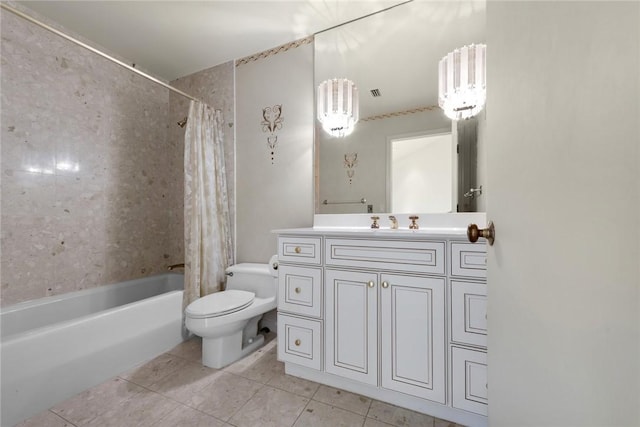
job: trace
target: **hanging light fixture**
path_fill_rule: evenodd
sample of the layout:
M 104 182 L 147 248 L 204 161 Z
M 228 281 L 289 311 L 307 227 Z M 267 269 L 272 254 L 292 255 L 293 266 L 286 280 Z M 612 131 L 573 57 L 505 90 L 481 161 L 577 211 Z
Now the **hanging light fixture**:
M 439 63 L 439 105 L 444 111 L 446 116 L 453 120 L 466 119 L 474 116 L 482 110 L 486 101 L 486 44 L 473 44 L 454 50 L 442 58 Z
M 353 82 L 345 78 L 334 78 L 322 82 L 317 89 L 317 116 L 324 130 L 331 135 L 337 137 L 343 137 L 352 133 L 355 125 L 359 118 L 358 90 Z

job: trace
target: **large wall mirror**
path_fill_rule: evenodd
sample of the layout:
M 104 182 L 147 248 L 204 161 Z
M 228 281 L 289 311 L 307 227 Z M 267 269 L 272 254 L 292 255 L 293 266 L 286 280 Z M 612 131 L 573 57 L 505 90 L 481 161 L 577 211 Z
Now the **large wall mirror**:
M 372 15 L 320 33 L 315 36 L 315 88 L 322 81 L 332 78 L 348 78 L 358 86 L 360 105 L 360 120 L 351 134 L 345 137 L 332 137 L 323 131 L 317 120 L 315 133 L 316 213 L 326 214 L 381 212 L 414 213 L 472 211 L 477 209 L 476 200 L 463 198 L 470 187 L 479 186 L 476 170 L 484 168 L 477 163 L 478 128 L 482 128 L 483 113 L 470 120 L 452 123 L 438 106 L 438 62 L 447 53 L 465 45 L 485 42 L 485 1 L 410 1 Z

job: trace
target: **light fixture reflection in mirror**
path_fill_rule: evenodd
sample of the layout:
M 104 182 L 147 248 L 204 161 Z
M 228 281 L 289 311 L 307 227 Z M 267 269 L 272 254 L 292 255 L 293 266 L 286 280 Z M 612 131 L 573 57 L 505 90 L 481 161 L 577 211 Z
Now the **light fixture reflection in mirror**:
M 454 122 L 444 114 L 438 103 L 438 63 L 447 53 L 464 46 L 486 42 L 486 2 L 473 0 L 441 1 L 433 0 L 406 3 L 380 13 L 316 34 L 314 41 L 314 89 L 324 80 L 345 76 L 357 84 L 359 92 L 359 121 L 350 135 L 340 138 L 330 137 L 316 120 L 315 145 L 315 213 L 320 214 L 373 213 L 392 213 L 397 214 L 426 213 L 418 206 L 408 205 L 398 211 L 392 204 L 388 189 L 394 185 L 387 171 L 390 140 L 417 134 L 430 134 L 451 131 L 453 135 L 452 154 L 457 157 L 455 142 L 462 144 L 459 128 L 464 124 L 473 125 L 477 119 L 478 131 L 473 132 L 465 126 L 464 143 L 471 148 L 478 146 L 477 159 L 475 150 L 463 150 L 453 165 L 450 178 L 442 188 L 442 196 L 448 196 L 455 191 L 450 211 L 463 211 L 474 210 L 458 192 L 459 188 L 463 193 L 484 183 L 481 176 L 477 181 L 473 172 L 464 172 L 463 180 L 458 177 L 459 172 L 467 170 L 460 165 L 477 164 L 478 175 L 486 170 L 483 157 L 484 117 L 482 113 L 472 119 Z M 343 165 L 345 153 L 358 153 L 358 165 L 356 174 L 350 180 Z M 355 201 L 365 198 L 367 203 L 323 205 L 322 200 L 343 202 Z M 479 209 L 484 206 L 483 195 L 477 201 Z M 448 158 L 441 160 L 439 164 L 451 163 Z M 442 212 L 444 208 L 434 206 L 435 211 Z M 432 194 L 427 197 L 435 200 L 438 196 Z
M 450 119 L 455 120 L 468 119 L 478 114 L 484 106 L 486 101 L 486 44 L 473 44 L 455 50 L 444 56 L 438 64 L 439 74 L 439 105 Z
M 345 78 L 336 78 L 323 81 L 318 87 L 317 92 L 317 116 L 325 132 L 334 137 L 345 137 L 352 133 L 359 118 L 359 105 L 358 92 L 357 88 L 353 82 Z

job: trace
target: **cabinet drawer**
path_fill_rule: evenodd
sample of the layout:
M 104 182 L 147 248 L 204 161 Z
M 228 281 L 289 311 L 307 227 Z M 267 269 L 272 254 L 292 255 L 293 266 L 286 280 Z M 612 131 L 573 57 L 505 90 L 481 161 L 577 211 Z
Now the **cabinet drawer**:
M 321 261 L 321 237 L 316 237 L 281 236 L 278 239 L 278 257 L 280 262 L 291 262 L 320 265 Z
M 321 370 L 321 322 L 315 320 L 299 318 L 278 313 L 278 336 L 278 358 L 280 361 L 293 363 L 318 370 Z
M 281 265 L 279 268 L 278 280 L 279 284 L 278 291 L 278 310 L 319 318 L 321 317 L 322 309 L 321 299 L 322 297 L 322 271 L 320 268 L 306 267 L 298 267 L 286 265 Z
M 445 242 L 410 241 L 337 239 L 327 238 L 325 246 L 325 257 L 327 265 L 351 267 L 362 267 L 375 269 L 437 274 L 443 275 L 445 271 Z
M 452 320 L 451 325 L 452 341 L 460 343 L 486 347 L 487 323 L 487 307 L 486 284 L 482 283 L 474 283 L 458 281 L 451 281 L 451 312 Z
M 485 352 L 471 350 L 454 347 L 452 349 L 452 405 L 456 408 L 476 413 L 482 415 L 487 415 L 487 407 L 488 403 L 487 394 L 487 360 Z
M 477 244 L 452 242 L 451 247 L 451 272 L 452 276 L 457 276 L 481 278 L 486 278 L 486 246 L 483 244 Z

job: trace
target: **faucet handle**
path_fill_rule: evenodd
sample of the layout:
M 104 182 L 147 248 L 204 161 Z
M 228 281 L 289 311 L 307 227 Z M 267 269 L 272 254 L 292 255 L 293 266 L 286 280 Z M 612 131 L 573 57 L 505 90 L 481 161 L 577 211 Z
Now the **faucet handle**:
M 372 216 L 371 218 L 373 222 L 371 225 L 371 229 L 379 229 L 379 225 L 377 221 L 380 219 L 379 216 Z
M 415 230 L 419 229 L 419 226 L 416 221 L 420 218 L 419 217 L 414 215 L 413 216 L 409 216 L 410 221 L 411 219 L 411 224 L 409 225 L 409 229 L 411 229 Z

